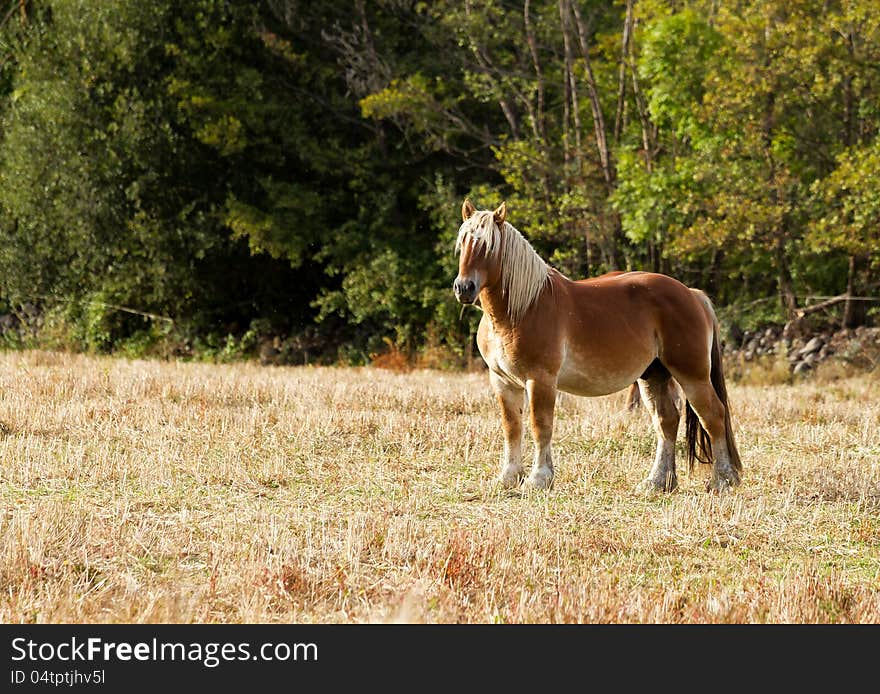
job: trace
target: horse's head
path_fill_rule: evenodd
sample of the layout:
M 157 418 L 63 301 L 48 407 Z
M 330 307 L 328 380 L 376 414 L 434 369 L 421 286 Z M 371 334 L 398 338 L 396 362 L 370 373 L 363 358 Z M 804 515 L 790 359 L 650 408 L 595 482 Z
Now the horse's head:
M 501 235 L 506 216 L 506 205 L 504 201 L 495 211 L 477 211 L 469 199 L 465 199 L 462 208 L 462 222 L 455 248 L 460 251 L 458 275 L 453 284 L 453 290 L 458 301 L 463 304 L 474 304 L 482 288 L 493 286 L 499 281 L 501 273 L 499 248 L 502 242 Z

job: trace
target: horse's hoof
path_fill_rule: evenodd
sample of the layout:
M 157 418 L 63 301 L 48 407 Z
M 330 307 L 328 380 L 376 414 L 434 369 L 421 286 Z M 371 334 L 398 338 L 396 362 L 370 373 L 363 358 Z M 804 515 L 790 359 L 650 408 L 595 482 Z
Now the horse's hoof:
M 543 470 L 539 472 L 532 472 L 524 481 L 523 486 L 528 489 L 543 490 L 551 489 L 553 482 L 553 473 Z
M 706 484 L 706 488 L 707 492 L 715 494 L 724 494 L 740 484 L 739 476 L 735 472 L 731 471 L 729 473 L 721 475 L 713 475 Z
M 513 470 L 506 470 L 501 473 L 497 479 L 498 484 L 507 489 L 518 487 L 521 483 L 524 476 L 522 470 L 511 469 Z
M 646 478 L 637 484 L 633 490 L 636 495 L 644 496 L 648 497 L 657 496 L 662 493 L 662 488 L 657 486 L 652 479 Z
M 678 486 L 677 479 L 674 477 L 663 482 L 658 482 L 649 477 L 643 480 L 635 486 L 634 493 L 645 496 L 655 496 L 664 493 L 670 493 L 676 490 Z

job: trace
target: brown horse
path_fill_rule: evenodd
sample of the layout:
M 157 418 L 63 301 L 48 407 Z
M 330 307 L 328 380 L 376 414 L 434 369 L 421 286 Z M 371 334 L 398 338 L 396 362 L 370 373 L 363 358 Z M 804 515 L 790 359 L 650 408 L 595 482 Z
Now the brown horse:
M 499 404 L 505 436 L 500 483 L 512 487 L 522 482 L 522 418 L 525 399 L 528 403 L 530 427 L 535 444 L 534 462 L 524 485 L 535 488 L 549 488 L 555 475 L 550 450 L 557 390 L 583 396 L 600 396 L 620 391 L 636 381 L 657 433 L 657 455 L 648 476 L 636 488 L 642 492 L 671 491 L 677 487 L 674 446 L 681 418 L 673 378 L 686 396 L 686 435 L 689 461 L 714 462 L 707 490 L 720 492 L 739 483 L 742 466 L 733 435 L 723 372 L 717 319 L 708 296 L 666 275 L 643 272 L 618 272 L 575 282 L 548 266 L 506 218 L 505 202 L 493 211 L 477 211 L 469 200 L 464 200 L 456 250 L 460 252 L 459 269 L 453 292 L 463 305 L 478 302 L 484 313 L 479 325 L 476 343 L 489 369 L 490 382 Z

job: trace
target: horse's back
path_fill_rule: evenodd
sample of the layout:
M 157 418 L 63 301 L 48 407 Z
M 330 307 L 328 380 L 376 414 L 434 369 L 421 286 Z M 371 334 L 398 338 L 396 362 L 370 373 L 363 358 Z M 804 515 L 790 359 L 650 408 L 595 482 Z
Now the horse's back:
M 582 285 L 627 284 L 650 285 L 672 283 L 687 289 L 687 286 L 675 278 L 665 274 L 637 270 L 629 271 L 625 271 L 615 270 L 593 277 L 576 280 L 576 284 Z
M 702 291 L 690 288 L 675 278 L 664 274 L 641 271 L 613 271 L 602 275 L 573 282 L 573 290 L 576 295 L 583 293 L 586 297 L 586 290 L 593 290 L 594 300 L 600 298 L 613 307 L 621 310 L 632 309 L 634 304 L 655 306 L 660 310 L 673 313 L 680 312 L 689 313 L 698 308 L 701 314 L 708 299 Z

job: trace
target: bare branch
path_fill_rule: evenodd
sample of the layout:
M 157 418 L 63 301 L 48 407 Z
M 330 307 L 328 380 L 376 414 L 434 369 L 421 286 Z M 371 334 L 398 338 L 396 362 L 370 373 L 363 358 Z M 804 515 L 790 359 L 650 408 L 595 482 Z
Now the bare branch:
M 599 97 L 598 88 L 590 60 L 586 26 L 581 15 L 577 2 L 572 3 L 571 0 L 563 0 L 574 17 L 582 56 L 584 63 L 588 90 L 593 118 L 597 147 L 604 178 L 609 189 L 613 188 L 616 177 L 606 135 L 606 127 Z
M 526 38 L 537 82 L 537 114 L 536 112 L 537 123 L 536 127 L 542 143 L 546 145 L 547 140 L 544 108 L 545 98 L 545 84 L 537 50 L 537 43 L 531 22 L 530 15 L 530 0 L 525 0 L 523 13 Z
M 582 150 L 582 144 L 581 140 L 582 126 L 580 118 L 579 93 L 573 66 L 574 61 L 572 48 L 568 26 L 569 22 L 568 14 L 565 0 L 560 0 L 559 4 L 560 24 L 561 22 L 564 53 L 564 91 L 566 96 L 564 122 L 565 127 L 564 144 L 564 155 L 567 164 L 570 158 L 568 136 L 568 122 L 569 100 L 571 104 L 571 117 L 574 128 L 574 155 L 578 171 L 581 172 Z
M 630 47 L 633 24 L 633 16 L 634 0 L 627 0 L 626 7 L 626 13 L 622 35 L 622 42 L 618 81 L 618 95 L 614 129 L 614 140 L 616 144 L 619 144 L 624 122 L 626 83 L 627 60 L 630 51 Z

